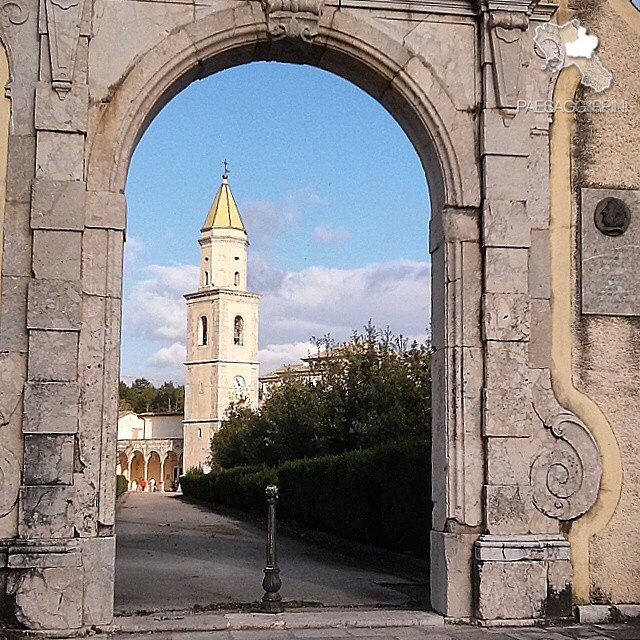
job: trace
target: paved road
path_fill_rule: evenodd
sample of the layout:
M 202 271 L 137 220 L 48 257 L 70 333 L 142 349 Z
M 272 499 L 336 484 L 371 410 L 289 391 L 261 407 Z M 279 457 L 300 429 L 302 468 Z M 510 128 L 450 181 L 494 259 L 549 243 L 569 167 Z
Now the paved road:
M 264 564 L 265 531 L 254 524 L 214 513 L 206 508 L 192 504 L 173 494 L 129 493 L 118 507 L 116 524 L 117 542 L 115 604 L 118 612 L 150 611 L 162 609 L 183 609 L 198 605 L 251 603 L 262 597 L 261 583 Z M 281 534 L 279 550 L 283 598 L 326 606 L 379 605 L 402 607 L 415 600 L 417 592 L 426 588 L 424 584 L 387 574 L 359 568 L 340 555 L 324 548 Z

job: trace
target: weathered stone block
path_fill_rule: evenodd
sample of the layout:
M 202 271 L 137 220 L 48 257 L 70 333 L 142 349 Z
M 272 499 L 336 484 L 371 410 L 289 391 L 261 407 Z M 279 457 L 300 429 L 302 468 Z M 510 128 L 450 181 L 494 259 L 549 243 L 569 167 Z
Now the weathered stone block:
M 2 276 L 15 276 L 30 277 L 32 266 L 32 233 L 29 221 L 29 211 L 30 205 L 26 203 L 7 202 L 4 221 L 4 252 L 2 258 Z
M 472 587 L 473 573 L 473 546 L 478 534 L 457 534 L 432 531 L 430 552 L 431 562 L 431 603 L 435 611 L 443 615 L 454 618 L 467 618 L 473 615 Z
M 531 245 L 529 255 L 529 291 L 532 298 L 550 299 L 551 278 L 550 267 L 550 239 L 548 230 L 533 229 L 531 232 Z
M 519 390 L 528 386 L 530 382 L 530 374 L 528 366 L 528 347 L 526 343 L 519 342 L 486 341 L 486 387 L 491 390 L 507 389 L 512 390 Z
M 480 240 L 480 217 L 478 211 L 472 208 L 463 210 L 453 209 L 444 209 L 441 214 L 432 218 L 430 222 L 430 250 L 434 251 L 444 242 L 452 243 L 469 242 L 478 243 Z
M 64 568 L 49 568 L 37 570 L 15 570 L 11 572 L 7 585 L 7 591 L 14 603 L 14 614 L 19 623 L 28 629 L 38 630 L 73 629 L 79 628 L 82 623 L 82 569 L 78 567 L 66 567 Z
M 81 253 L 82 233 L 73 231 L 35 230 L 34 234 L 33 271 L 36 278 L 41 279 L 63 280 L 72 281 L 80 279 L 81 271 Z
M 88 85 L 75 82 L 63 101 L 62 101 L 52 87 L 50 82 L 42 81 L 37 83 L 36 90 L 36 99 L 35 126 L 39 130 L 74 132 L 86 132 L 87 128 L 88 94 Z
M 36 229 L 71 230 L 82 231 L 84 224 L 86 189 L 84 182 L 76 181 L 37 180 L 34 184 L 33 191 L 31 217 L 31 228 Z
M 529 366 L 532 368 L 547 368 L 551 366 L 551 310 L 550 301 L 545 299 L 535 299 L 531 301 L 531 333 L 529 345 Z
M 124 194 L 117 193 L 89 191 L 87 194 L 86 205 L 86 226 L 93 228 L 103 228 L 120 230 L 124 231 L 126 227 L 126 200 Z
M 557 560 L 547 563 L 547 600 L 545 610 L 545 614 L 547 618 L 566 618 L 572 615 L 572 568 L 570 558 L 562 560 Z
M 25 549 L 20 549 L 17 553 L 15 547 L 11 547 L 7 565 L 13 569 L 32 569 L 36 568 L 41 569 L 48 568 L 77 567 L 81 566 L 81 554 L 77 552 L 53 552 L 49 549 L 43 552 L 34 547 L 31 548 L 32 552 L 30 553 Z
M 69 181 L 82 180 L 84 164 L 84 145 L 85 139 L 84 134 L 40 131 L 37 134 L 36 163 L 36 178 L 43 179 Z
M 486 195 L 491 201 L 526 201 L 528 193 L 527 173 L 528 155 L 485 156 L 483 159 Z
M 19 536 L 34 539 L 41 538 L 68 538 L 73 537 L 73 501 L 74 491 L 72 486 L 28 486 L 20 488 L 19 509 Z
M 25 444 L 23 482 L 26 485 L 72 485 L 73 475 L 74 451 L 74 435 L 29 434 L 25 436 Z
M 479 564 L 478 571 L 479 578 L 478 587 L 478 619 L 487 620 L 534 619 L 543 616 L 546 601 L 547 591 L 546 564 L 542 562 L 495 562 L 487 561 Z
M 34 178 L 36 150 L 36 138 L 31 135 L 10 135 L 8 145 L 7 188 L 7 201 L 23 203 L 29 203 L 31 198 L 31 185 Z
M 110 623 L 112 619 L 112 608 L 114 588 L 115 548 L 115 537 L 87 538 L 83 543 L 84 593 L 84 604 L 83 619 L 84 625 L 105 625 Z
M 485 490 L 485 509 L 488 533 L 503 535 L 510 534 L 525 534 L 529 532 L 533 507 L 531 486 L 527 485 L 486 485 Z
M 549 147 L 548 124 L 542 125 L 538 124 L 528 149 L 527 173 L 526 177 L 527 183 L 527 212 L 532 228 L 545 229 L 549 227 L 550 208 L 549 185 Z
M 447 345 L 445 330 L 446 311 L 446 295 L 447 287 L 445 277 L 445 246 L 443 244 L 431 252 L 431 335 L 433 348 L 437 350 L 445 348 Z
M 637 259 L 637 253 L 640 240 L 640 191 L 601 189 L 583 189 L 581 211 L 581 264 L 582 268 L 581 289 L 582 313 L 587 314 L 616 315 L 630 316 L 640 315 L 640 270 L 630 267 Z M 605 235 L 596 227 L 594 217 L 598 203 L 607 198 L 616 198 L 625 203 L 630 210 L 628 228 L 622 233 L 615 231 L 616 235 Z
M 29 339 L 29 353 L 28 374 L 30 380 L 35 381 L 69 382 L 77 380 L 78 340 L 77 332 L 30 330 Z
M 25 387 L 25 396 L 23 429 L 25 433 L 65 433 L 72 434 L 77 432 L 78 422 L 79 388 L 77 383 L 55 382 L 28 382 Z
M 0 351 L 9 351 L 26 352 L 28 347 L 28 335 L 26 326 L 27 294 L 27 287 L 30 279 L 26 277 L 14 277 L 4 276 L 2 280 L 2 299 L 0 309 Z
M 109 230 L 108 253 L 106 295 L 113 298 L 121 298 L 122 294 L 122 285 L 124 238 L 124 232 L 116 230 Z
M 489 340 L 512 341 L 528 340 L 530 330 L 529 297 L 524 294 L 506 294 L 484 293 L 484 337 Z
M 481 535 L 476 543 L 475 554 L 476 559 L 481 562 L 490 561 L 516 562 L 521 561 L 537 561 L 546 562 L 555 561 L 570 561 L 570 543 L 561 535 L 531 534 L 526 535 Z
M 42 329 L 77 330 L 81 329 L 82 299 L 79 282 L 71 282 L 67 281 L 35 279 L 30 281 L 29 287 L 27 323 L 30 329 Z
M 83 236 L 82 262 L 83 266 L 82 288 L 84 293 L 102 296 L 106 295 L 107 266 L 108 260 L 108 230 L 104 229 L 87 229 Z
M 487 482 L 492 485 L 527 485 L 529 481 L 529 472 L 532 457 L 530 449 L 526 442 L 519 438 L 507 437 L 486 437 L 487 474 Z
M 433 421 L 438 427 L 434 428 L 432 453 L 434 506 L 433 517 L 434 526 L 443 528 L 446 521 L 453 518 L 459 522 L 471 526 L 476 526 L 482 522 L 482 493 L 480 488 L 484 479 L 484 464 L 482 458 L 475 453 L 482 447 L 481 421 L 483 361 L 482 348 L 457 347 L 434 352 L 432 362 L 433 396 Z
M 460 335 L 462 339 L 462 345 L 466 347 L 477 347 L 481 345 L 481 337 L 482 329 L 480 320 L 482 303 L 482 252 L 479 244 L 475 242 L 463 242 L 460 246 L 460 254 L 462 261 L 456 283 L 450 283 L 448 287 L 449 303 L 448 314 L 454 325 L 461 323 L 462 327 L 458 326 L 450 333 Z M 460 318 L 453 310 L 459 303 L 459 299 L 462 303 Z
M 105 342 L 108 331 L 107 322 L 107 298 L 85 295 L 83 307 L 83 327 L 80 344 L 79 378 L 82 400 L 79 418 L 78 457 L 82 464 L 82 473 L 77 473 L 73 481 L 76 489 L 75 508 L 75 527 L 81 536 L 95 536 L 97 529 L 98 490 L 101 476 L 102 436 L 105 400 Z M 103 485 L 102 490 L 108 492 L 107 488 Z M 115 468 L 115 461 L 111 468 Z
M 488 247 L 485 251 L 485 287 L 487 292 L 494 293 L 503 293 L 524 294 L 528 293 L 528 250 L 523 248 L 498 248 Z
M 117 434 L 113 426 L 118 421 L 118 398 L 119 390 L 118 381 L 120 369 L 120 344 L 119 337 L 120 333 L 121 301 L 116 298 L 107 298 L 106 305 L 104 372 L 101 443 L 100 462 L 100 479 L 101 488 L 99 499 L 98 519 L 102 525 L 113 525 L 115 521 L 115 483 L 113 479 L 113 470 L 116 465 Z
M 488 247 L 528 247 L 531 243 L 531 233 L 530 224 L 524 202 L 520 201 L 488 201 L 485 205 L 483 214 L 484 244 Z
M 0 353 L 0 422 L 2 426 L 0 430 L 0 538 L 14 538 L 17 534 L 17 498 L 21 480 L 23 441 L 21 425 L 22 400 L 21 396 L 26 374 L 26 353 Z
M 507 120 L 499 110 L 494 108 L 483 109 L 482 144 L 481 153 L 489 156 L 502 155 L 509 155 L 515 153 L 521 153 L 530 147 L 530 131 L 532 124 L 532 114 L 521 109 L 513 118 Z

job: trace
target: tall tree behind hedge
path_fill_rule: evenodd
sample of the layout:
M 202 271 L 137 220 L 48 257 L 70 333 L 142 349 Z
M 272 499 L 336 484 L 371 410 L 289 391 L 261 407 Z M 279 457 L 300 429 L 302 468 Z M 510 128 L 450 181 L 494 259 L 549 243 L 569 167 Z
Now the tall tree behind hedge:
M 139 378 L 134 380 L 130 386 L 123 381 L 119 383 L 120 410 L 131 410 L 137 413 L 152 412 L 178 412 L 184 409 L 184 386 L 177 386 L 171 381 L 163 383 L 161 387 L 157 388 L 148 380 L 144 378 Z
M 308 379 L 292 377 L 274 389 L 259 411 L 253 411 L 241 402 L 230 408 L 227 421 L 212 440 L 212 460 L 216 467 L 226 468 L 242 465 L 278 465 L 288 460 L 342 453 L 415 438 L 430 440 L 431 406 L 430 347 L 429 342 L 408 344 L 407 340 L 388 331 L 379 331 L 369 323 L 362 333 L 356 331 L 348 343 L 339 346 L 329 337 L 315 340 L 318 356 L 312 360 L 311 374 Z

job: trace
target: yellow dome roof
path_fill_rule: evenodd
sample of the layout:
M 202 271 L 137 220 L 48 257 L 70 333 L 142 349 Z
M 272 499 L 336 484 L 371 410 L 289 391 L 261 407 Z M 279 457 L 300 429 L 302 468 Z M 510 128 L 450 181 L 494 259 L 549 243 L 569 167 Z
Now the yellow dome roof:
M 225 174 L 205 221 L 201 231 L 205 231 L 214 228 L 228 228 L 246 231 Z

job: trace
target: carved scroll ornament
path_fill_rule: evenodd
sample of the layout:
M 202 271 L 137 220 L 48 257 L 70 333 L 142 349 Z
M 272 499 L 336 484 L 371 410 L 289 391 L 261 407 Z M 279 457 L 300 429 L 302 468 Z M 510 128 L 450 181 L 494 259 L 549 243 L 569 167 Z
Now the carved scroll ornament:
M 25 23 L 29 16 L 29 10 L 22 1 L 14 0 L 8 0 L 4 2 L 0 2 L 0 13 L 4 19 L 6 19 L 11 25 L 20 25 Z
M 298 39 L 310 44 L 318 34 L 318 25 L 323 12 L 324 0 L 260 0 L 265 12 L 268 30 L 274 40 L 280 40 L 285 38 Z
M 576 518 L 586 512 L 596 501 L 599 489 L 602 470 L 598 448 L 588 428 L 573 413 L 562 411 L 545 421 L 545 426 L 555 439 L 551 447 L 538 455 L 533 462 L 530 472 L 531 485 L 533 490 L 533 502 L 537 509 L 549 517 L 564 521 Z

